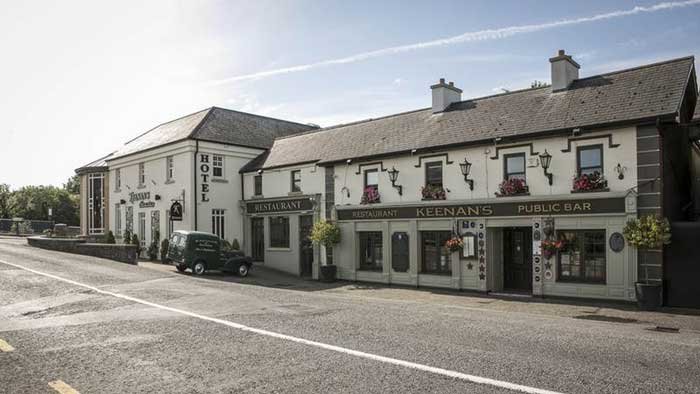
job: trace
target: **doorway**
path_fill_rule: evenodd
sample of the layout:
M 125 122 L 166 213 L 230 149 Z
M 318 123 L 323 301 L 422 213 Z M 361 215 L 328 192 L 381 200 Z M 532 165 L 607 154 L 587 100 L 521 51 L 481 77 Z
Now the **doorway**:
M 518 292 L 532 292 L 532 229 L 528 227 L 512 227 L 503 229 L 503 266 L 504 290 Z
M 260 217 L 252 217 L 251 220 L 251 243 L 252 247 L 251 254 L 253 261 L 263 262 L 264 260 L 265 241 L 264 240 L 264 218 Z
M 299 236 L 300 258 L 300 276 L 312 276 L 313 254 L 313 244 L 309 237 L 313 226 L 313 215 L 303 215 L 299 217 Z

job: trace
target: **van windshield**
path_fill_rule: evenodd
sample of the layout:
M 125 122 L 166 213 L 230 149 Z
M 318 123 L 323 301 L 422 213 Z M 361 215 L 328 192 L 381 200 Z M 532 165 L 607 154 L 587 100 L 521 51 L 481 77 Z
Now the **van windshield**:
M 186 237 L 182 236 L 179 234 L 173 234 L 171 241 L 171 244 L 181 247 L 184 247 L 185 245 L 185 241 Z

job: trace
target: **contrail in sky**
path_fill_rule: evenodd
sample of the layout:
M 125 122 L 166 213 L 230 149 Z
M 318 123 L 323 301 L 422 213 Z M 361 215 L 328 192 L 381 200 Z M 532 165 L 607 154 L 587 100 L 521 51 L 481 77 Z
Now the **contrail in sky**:
M 700 0 L 688 0 L 677 2 L 664 2 L 649 6 L 639 6 L 625 10 L 620 10 L 588 17 L 583 17 L 571 19 L 564 19 L 545 23 L 514 26 L 470 32 L 456 36 L 424 42 L 385 48 L 353 55 L 346 57 L 287 67 L 241 75 L 219 80 L 211 81 L 211 85 L 219 85 L 239 81 L 257 79 L 278 75 L 305 71 L 316 68 L 334 65 L 352 63 L 383 56 L 435 47 L 439 47 L 468 42 L 492 40 L 501 39 L 516 35 L 540 31 L 555 28 L 605 20 L 646 13 L 652 13 L 665 10 L 688 7 L 700 4 Z

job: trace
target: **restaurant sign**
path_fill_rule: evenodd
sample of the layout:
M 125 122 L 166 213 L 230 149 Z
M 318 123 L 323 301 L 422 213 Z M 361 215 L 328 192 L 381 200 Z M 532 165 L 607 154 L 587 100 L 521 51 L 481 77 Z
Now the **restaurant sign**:
M 447 218 L 482 217 L 535 216 L 621 213 L 625 213 L 625 198 L 613 198 L 534 201 L 473 204 L 418 206 L 410 206 L 358 209 L 337 209 L 337 220 L 371 220 L 396 219 Z
M 261 214 L 298 211 L 306 211 L 314 209 L 311 199 L 307 198 L 303 198 L 283 200 L 269 201 L 247 202 L 246 207 L 247 213 L 252 214 Z

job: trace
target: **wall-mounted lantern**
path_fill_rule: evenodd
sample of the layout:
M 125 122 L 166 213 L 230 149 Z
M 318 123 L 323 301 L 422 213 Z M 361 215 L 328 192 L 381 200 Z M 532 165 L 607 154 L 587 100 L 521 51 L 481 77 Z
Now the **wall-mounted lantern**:
M 619 162 L 615 168 L 614 166 L 614 171 L 618 174 L 618 178 L 619 180 L 623 180 L 624 178 L 624 172 L 626 172 L 627 168 L 628 167 L 623 167 Z
M 122 205 L 126 204 L 126 200 L 125 199 L 121 199 L 120 202 L 121 206 Z
M 548 168 L 550 167 L 551 161 L 552 156 L 548 153 L 546 149 L 545 149 L 544 153 L 540 155 L 539 156 L 542 168 L 543 168 L 544 174 L 548 179 L 550 187 L 553 183 L 553 174 L 548 172 Z
M 400 197 L 402 194 L 402 186 L 400 185 L 396 185 L 397 177 L 398 179 L 399 170 L 395 169 L 392 165 L 392 169 L 388 171 L 389 178 L 393 187 L 397 189 Z
M 155 195 L 155 200 L 157 201 L 161 200 L 161 196 L 158 194 Z
M 468 175 L 469 176 L 472 163 L 468 162 L 467 158 L 465 158 L 464 161 L 459 163 L 461 171 L 464 177 L 465 182 L 469 185 L 471 191 L 472 190 L 473 192 L 474 186 L 474 180 L 472 179 L 468 179 Z

